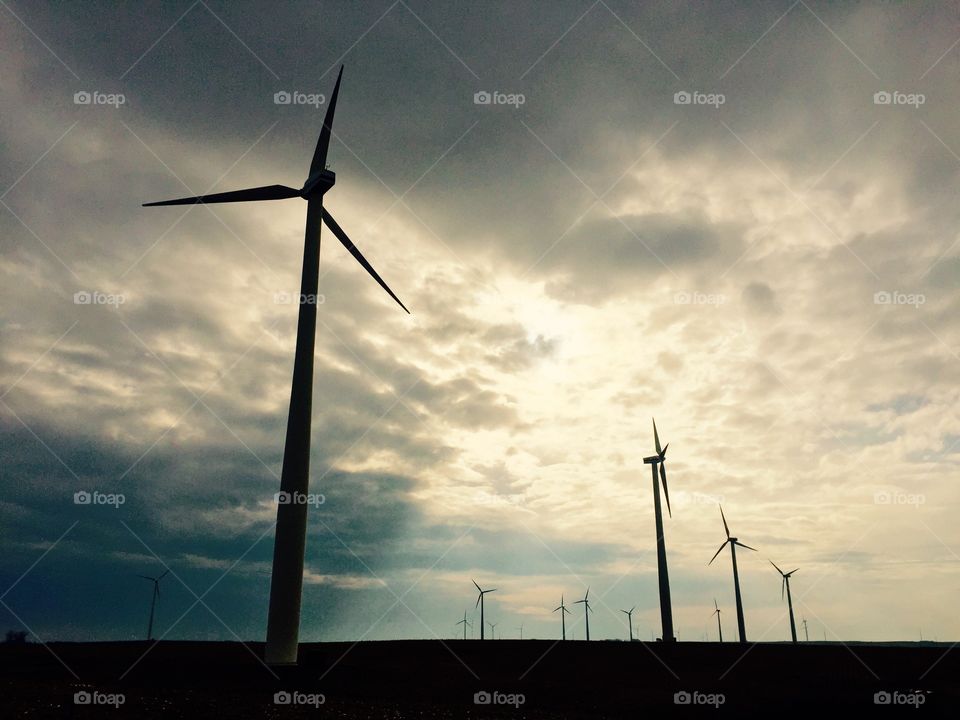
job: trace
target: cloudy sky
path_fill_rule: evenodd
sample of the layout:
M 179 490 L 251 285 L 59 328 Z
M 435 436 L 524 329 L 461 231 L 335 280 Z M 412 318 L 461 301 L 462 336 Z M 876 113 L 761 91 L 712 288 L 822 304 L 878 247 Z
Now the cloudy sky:
M 710 615 L 715 597 L 734 636 L 732 579 L 727 555 L 706 565 L 724 537 L 717 504 L 721 500 L 733 533 L 760 551 L 739 557 L 750 639 L 789 638 L 779 578 L 767 560 L 794 568 L 794 603 L 815 637 L 868 640 L 960 637 L 954 602 L 960 580 L 958 384 L 960 373 L 958 205 L 960 27 L 951 4 L 782 2 L 641 4 L 610 0 L 549 3 L 313 2 L 275 4 L 196 2 L 46 5 L 5 0 L 0 8 L 0 534 L 0 620 L 47 639 L 127 639 L 145 634 L 151 576 L 169 568 L 156 626 L 167 638 L 262 639 L 298 307 L 282 301 L 300 288 L 303 202 L 141 209 L 141 202 L 305 179 L 323 112 L 340 64 L 345 66 L 329 159 L 338 179 L 325 204 L 413 313 L 405 315 L 328 234 L 323 235 L 310 486 L 326 500 L 310 512 L 302 640 L 450 637 L 475 599 L 471 578 L 493 588 L 486 615 L 505 636 L 558 636 L 557 603 L 592 590 L 594 638 L 626 635 L 621 608 L 632 607 L 641 638 L 659 627 L 650 474 L 651 416 L 667 442 L 673 515 L 665 525 L 679 639 L 715 637 Z M 79 491 L 122 496 L 123 504 L 75 505 Z M 281 91 L 301 102 L 277 104 Z

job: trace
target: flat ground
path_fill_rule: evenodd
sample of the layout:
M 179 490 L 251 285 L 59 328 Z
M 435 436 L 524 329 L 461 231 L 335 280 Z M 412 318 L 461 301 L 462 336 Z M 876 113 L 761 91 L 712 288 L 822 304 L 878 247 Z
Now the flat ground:
M 857 715 L 910 710 L 913 716 L 960 716 L 960 651 L 947 644 L 802 643 L 741 645 L 733 643 L 560 642 L 540 640 L 466 641 L 429 641 L 304 644 L 298 667 L 270 670 L 261 663 L 262 644 L 163 641 L 157 644 L 140 642 L 0 645 L 1 717 L 60 718 L 114 717 L 177 718 L 220 716 L 227 720 L 246 718 L 328 717 L 347 718 L 638 718 L 653 708 L 655 717 L 690 714 L 713 716 L 716 704 L 740 716 L 777 707 L 814 712 L 857 711 Z M 100 703 L 122 693 L 122 706 L 74 704 L 74 694 L 95 692 Z M 877 692 L 887 692 L 899 709 L 874 704 Z M 476 705 L 475 694 L 487 692 L 496 702 Z M 276 704 L 277 692 L 291 693 L 292 704 Z M 689 693 L 691 705 L 676 704 L 676 693 Z

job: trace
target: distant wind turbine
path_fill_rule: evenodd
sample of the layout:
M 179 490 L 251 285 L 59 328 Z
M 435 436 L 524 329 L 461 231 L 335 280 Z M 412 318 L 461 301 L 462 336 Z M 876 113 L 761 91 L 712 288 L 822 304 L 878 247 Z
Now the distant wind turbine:
M 492 639 L 496 640 L 497 638 L 495 629 L 496 627 L 499 623 L 495 623 L 489 622 L 487 624 L 491 627 Z
M 717 604 L 716 598 L 714 598 L 715 606 L 715 611 L 710 615 L 716 615 L 717 619 L 718 629 L 719 642 L 723 643 L 722 634 L 722 629 L 721 620 L 720 616 L 721 612 Z
M 325 168 L 338 94 L 343 71 L 341 66 L 312 159 L 307 180 L 300 189 L 276 185 L 143 204 L 147 206 L 187 205 L 288 199 L 298 197 L 307 201 L 304 250 L 295 357 L 280 486 L 280 491 L 294 501 L 278 504 L 265 652 L 266 663 L 278 665 L 288 665 L 297 663 L 308 504 L 298 500 L 308 494 L 315 339 L 321 227 L 324 223 L 346 249 L 387 293 L 408 313 L 407 309 L 356 247 L 333 217 L 323 206 L 323 196 L 335 185 L 335 173 Z
M 480 606 L 481 615 L 480 622 L 481 636 L 481 640 L 485 639 L 484 632 L 484 595 L 491 592 L 495 592 L 497 588 L 486 590 L 482 590 L 475 580 L 473 582 L 479 592 L 476 606 Z
M 792 602 L 792 598 L 790 588 L 790 578 L 799 568 L 793 570 L 789 572 L 785 573 L 774 563 L 770 561 L 782 578 L 781 594 L 783 599 L 785 589 L 788 605 L 792 643 L 797 643 L 797 637 L 793 611 Z
M 805 636 L 806 641 L 809 642 L 809 636 L 807 624 L 807 620 L 803 617 L 802 622 L 804 628 Z
M 523 628 L 524 624 L 522 622 L 520 626 L 519 625 L 520 640 L 524 639 L 523 638 Z
M 621 610 L 619 611 L 627 615 L 628 621 L 629 639 L 632 643 L 633 639 L 633 635 L 632 614 L 635 608 L 635 606 L 628 610 Z
M 575 604 L 584 604 L 585 608 L 585 617 L 586 637 L 586 641 L 589 641 L 590 637 L 589 632 L 589 612 L 592 612 L 592 608 L 590 608 L 588 599 L 589 591 L 589 586 L 586 591 L 585 596 L 582 600 L 575 601 Z
M 462 620 L 457 622 L 456 625 L 463 625 L 463 639 L 466 640 L 466 631 L 468 625 L 472 627 L 472 623 L 467 620 L 467 612 L 465 609 L 464 615 Z
M 672 613 L 661 504 L 660 499 L 660 485 L 662 484 L 669 514 L 672 518 L 665 468 L 665 457 L 668 444 L 661 448 L 656 426 L 654 419 L 653 424 L 656 454 L 645 458 L 643 463 L 651 465 L 652 475 L 658 568 L 660 610 L 661 612 L 662 636 L 664 641 L 675 641 L 673 626 Z
M 561 603 L 553 612 L 561 611 L 562 629 L 562 639 L 566 641 L 565 622 L 565 614 L 571 614 L 571 612 L 565 607 L 564 603 L 563 594 L 561 597 Z
M 155 609 L 156 603 L 160 595 L 159 586 L 159 581 L 170 571 L 167 569 L 159 576 L 155 578 L 153 577 L 138 575 L 138 577 L 149 580 L 153 583 L 153 589 L 148 626 L 147 640 L 151 640 L 153 636 L 153 628 Z
M 739 546 L 756 552 L 756 549 L 739 542 L 738 538 L 731 536 L 721 506 L 720 508 L 721 514 L 727 538 L 712 558 L 708 565 L 712 563 L 723 549 L 729 544 L 731 553 L 734 579 L 735 593 L 739 638 L 741 643 L 747 642 L 746 638 L 743 608 L 740 587 L 736 556 L 736 547 Z

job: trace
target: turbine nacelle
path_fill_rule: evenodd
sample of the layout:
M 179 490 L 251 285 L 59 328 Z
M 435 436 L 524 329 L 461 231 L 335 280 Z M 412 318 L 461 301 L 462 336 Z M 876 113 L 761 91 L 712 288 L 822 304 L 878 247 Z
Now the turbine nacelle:
M 321 197 L 334 186 L 336 179 L 335 172 L 325 169 L 320 172 L 313 175 L 306 181 L 299 192 L 301 197 L 308 200 L 315 197 Z

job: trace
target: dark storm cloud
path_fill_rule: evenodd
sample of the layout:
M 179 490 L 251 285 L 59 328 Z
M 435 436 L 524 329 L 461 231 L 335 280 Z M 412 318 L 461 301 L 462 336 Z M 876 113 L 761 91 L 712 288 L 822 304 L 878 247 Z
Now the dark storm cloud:
M 15 411 L 83 480 L 129 487 L 128 517 L 163 553 L 200 572 L 228 566 L 269 522 L 286 416 L 297 307 L 273 301 L 277 292 L 297 292 L 303 207 L 289 204 L 149 212 L 140 203 L 213 188 L 302 182 L 324 108 L 274 104 L 278 90 L 330 94 L 340 56 L 346 65 L 330 158 L 339 180 L 328 206 L 415 314 L 406 319 L 335 243 L 324 242 L 312 464 L 316 486 L 329 497 L 311 528 L 309 626 L 364 633 L 359 617 L 389 608 L 390 592 L 372 589 L 361 608 L 343 584 L 376 581 L 329 529 L 393 586 L 433 563 L 470 528 L 425 499 L 430 477 L 518 500 L 552 494 L 512 465 L 523 452 L 475 459 L 454 436 L 472 428 L 505 435 L 529 427 L 525 399 L 497 379 L 535 372 L 571 349 L 565 336 L 488 314 L 500 277 L 541 286 L 570 315 L 603 307 L 636 317 L 637 346 L 658 343 L 646 370 L 562 387 L 556 409 L 567 413 L 598 393 L 647 422 L 651 409 L 667 405 L 702 422 L 712 450 L 737 456 L 743 467 L 805 466 L 819 444 L 854 465 L 895 470 L 895 463 L 855 455 L 924 441 L 904 430 L 905 417 L 938 429 L 928 443 L 939 452 L 949 447 L 950 395 L 960 372 L 955 358 L 957 182 L 956 76 L 960 59 L 950 13 L 943 8 L 821 3 L 506 3 L 289 3 L 273 6 L 187 1 L 133 6 L 12 4 L 1 13 L 0 162 L 0 221 L 0 349 L 3 516 L 20 552 L 2 571 L 12 581 L 79 511 L 60 502 L 78 482 L 11 414 Z M 539 577 L 567 570 L 504 512 L 454 546 L 438 568 Z M 104 608 L 97 591 L 145 550 L 122 526 L 84 522 L 64 542 L 65 558 L 86 560 L 89 577 L 69 576 L 87 593 L 74 605 Z M 243 564 L 246 582 L 224 580 L 216 609 L 242 617 L 250 637 L 261 631 L 269 539 Z M 547 537 L 578 574 L 624 558 L 629 548 Z M 21 588 L 38 609 L 71 586 L 57 579 L 64 562 Z M 677 291 L 724 294 L 733 315 L 671 301 Z M 922 108 L 876 106 L 874 92 L 898 89 L 927 95 Z M 74 105 L 74 92 L 93 89 L 127 96 L 121 109 Z M 580 455 L 567 445 L 527 449 L 558 473 Z M 479 89 L 525 94 L 520 108 L 474 105 Z M 925 293 L 921 308 L 876 306 L 875 292 Z M 74 305 L 79 290 L 125 294 L 121 308 Z M 677 91 L 723 92 L 721 107 L 676 105 Z M 764 488 L 764 482 L 719 471 L 710 478 L 731 488 Z M 700 575 L 678 571 L 678 587 L 703 595 Z M 826 478 L 798 478 L 806 493 L 833 487 Z M 211 618 L 201 612 L 183 632 L 209 633 Z M 408 617 L 389 616 L 393 634 L 409 634 Z M 419 603 L 439 613 L 448 601 L 415 594 Z M 557 495 L 551 500 L 572 514 L 583 503 Z M 785 446 L 764 445 L 779 422 Z M 906 458 L 928 458 L 931 448 L 909 446 Z M 583 436 L 610 443 L 610 436 L 593 425 Z M 72 617 L 66 604 L 38 617 Z M 90 626 L 110 633 L 106 610 Z M 920 410 L 896 400 L 905 396 L 924 398 Z M 668 393 L 684 385 L 688 407 Z M 861 514 L 838 503 L 830 512 Z

